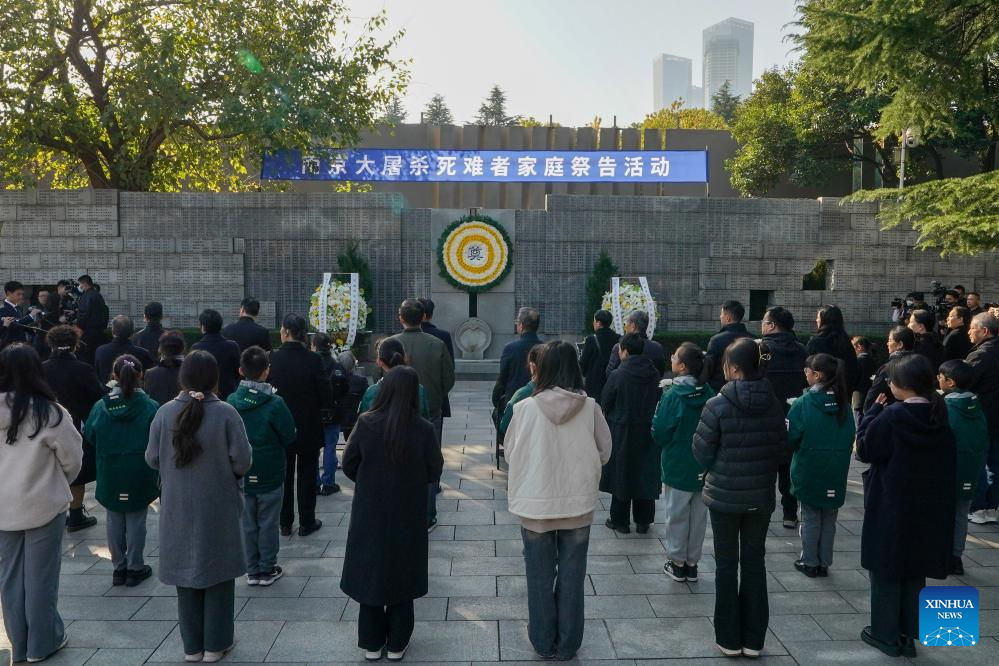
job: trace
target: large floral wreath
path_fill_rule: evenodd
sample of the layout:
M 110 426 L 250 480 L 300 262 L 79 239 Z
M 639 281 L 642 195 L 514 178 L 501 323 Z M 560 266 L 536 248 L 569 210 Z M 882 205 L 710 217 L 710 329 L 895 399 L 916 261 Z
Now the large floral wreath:
M 620 312 L 623 318 L 633 311 L 640 310 L 650 313 L 654 313 L 656 308 L 655 301 L 647 298 L 641 287 L 637 284 L 627 283 L 622 280 L 619 287 L 618 301 L 620 305 Z M 608 311 L 613 312 L 613 291 L 609 290 L 603 296 L 601 308 Z M 618 322 L 616 318 L 612 325 L 613 329 L 616 333 L 623 334 L 624 330 L 618 330 Z
M 332 339 L 337 353 L 351 349 L 348 343 L 348 333 L 352 311 L 356 309 L 355 321 L 357 331 L 361 330 L 372 310 L 365 300 L 363 289 L 359 289 L 357 303 L 351 303 L 351 283 L 332 280 L 329 284 L 327 296 L 327 330 Z M 320 302 L 323 285 L 319 284 L 310 297 L 309 320 L 312 327 L 316 330 L 321 330 L 320 311 Z
M 488 216 L 482 215 L 467 215 L 450 224 L 443 232 L 438 240 L 437 260 L 441 276 L 454 287 L 472 293 L 485 292 L 502 282 L 512 268 L 512 245 L 504 227 Z

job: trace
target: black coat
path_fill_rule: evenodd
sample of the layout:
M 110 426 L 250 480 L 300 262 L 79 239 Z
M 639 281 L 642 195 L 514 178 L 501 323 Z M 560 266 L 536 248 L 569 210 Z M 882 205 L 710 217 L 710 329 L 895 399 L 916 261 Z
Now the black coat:
M 859 372 L 856 353 L 848 335 L 837 331 L 821 330 L 810 338 L 806 346 L 807 355 L 822 353 L 829 354 L 843 361 L 846 373 L 848 394 L 852 393 L 857 387 L 859 379 Z
M 90 288 L 82 293 L 76 301 L 77 315 L 76 324 L 85 334 L 89 333 L 102 332 L 107 328 L 109 320 L 109 311 L 104 299 L 97 288 Z
M 492 392 L 492 405 L 497 406 L 510 400 L 515 392 L 529 382 L 530 378 L 527 363 L 527 357 L 531 347 L 543 343 L 535 332 L 525 332 L 516 340 L 507 344 L 502 350 L 500 362 L 500 371 Z
M 870 354 L 865 352 L 857 355 L 858 373 L 858 383 L 854 390 L 865 397 L 873 384 L 873 378 L 878 370 L 874 357 Z
M 611 354 L 621 336 L 609 328 L 601 328 L 585 339 L 580 359 L 580 364 L 583 376 L 584 386 L 588 396 L 600 401 L 603 388 L 607 380 L 607 368 Z
M 117 338 L 108 343 L 101 346 L 96 350 L 94 362 L 98 378 L 101 382 L 107 382 L 111 377 L 115 360 L 125 354 L 130 354 L 136 357 L 143 366 L 143 371 L 148 370 L 155 366 L 154 357 L 150 355 L 146 349 L 135 344 L 127 338 Z
M 935 372 L 944 359 L 944 349 L 940 341 L 934 333 L 924 333 L 915 335 L 916 341 L 913 351 L 918 354 L 922 355 L 930 361 Z
M 301 342 L 292 341 L 284 343 L 271 353 L 269 382 L 283 399 L 291 412 L 297 429 L 296 439 L 289 447 L 289 451 L 301 454 L 318 451 L 324 444 L 324 429 L 322 421 L 321 410 L 332 403 L 332 389 L 320 356 L 310 351 Z
M 169 360 L 170 365 L 166 365 L 162 362 L 156 367 L 146 372 L 143 383 L 145 392 L 154 400 L 161 405 L 165 404 L 177 397 L 180 390 L 179 380 L 180 362 Z
M 990 437 L 999 436 L 999 338 L 989 338 L 976 345 L 965 359 L 975 369 L 975 377 L 971 390 L 978 396 L 988 423 Z
M 368 381 L 366 377 L 351 372 L 348 377 L 348 391 L 340 400 L 337 405 L 336 419 L 341 431 L 348 431 L 353 428 L 357 420 L 359 407 L 364 394 L 368 387 Z
M 961 327 L 956 329 L 952 329 L 948 332 L 943 341 L 944 357 L 945 361 L 954 359 L 965 360 L 972 347 L 969 337 L 967 327 Z
M 723 326 L 719 332 L 710 338 L 705 353 L 712 361 L 712 372 L 708 383 L 717 394 L 725 382 L 722 359 L 724 352 L 731 343 L 738 339 L 751 336 L 743 322 Z
M 161 324 L 157 323 L 150 323 L 140 331 L 132 336 L 132 343 L 145 349 L 153 360 L 159 359 L 159 340 L 165 330 Z
M 766 376 L 770 381 L 777 399 L 781 404 L 785 414 L 790 410 L 788 399 L 800 397 L 808 385 L 803 373 L 807 353 L 804 346 L 798 340 L 793 332 L 783 331 L 768 335 L 763 338 L 770 350 L 771 358 L 766 367 Z
M 651 425 L 661 393 L 659 383 L 661 376 L 651 360 L 643 355 L 625 358 L 616 370 L 611 373 L 602 392 L 601 403 L 612 437 L 612 453 L 608 462 L 603 466 L 599 489 L 621 499 L 654 499 L 660 496 L 660 452 L 652 437 Z
M 58 353 L 43 363 L 43 371 L 47 382 L 55 394 L 59 403 L 67 410 L 72 418 L 74 426 L 79 430 L 86 421 L 94 404 L 105 396 L 105 388 L 98 379 L 95 369 L 90 365 L 78 360 L 72 353 Z M 94 448 L 83 438 L 83 463 L 80 471 L 72 485 L 82 485 L 96 481 L 96 460 Z
M 222 329 L 221 334 L 224 338 L 236 342 L 241 352 L 251 346 L 256 345 L 269 352 L 272 348 L 270 333 L 266 328 L 260 325 L 251 317 L 244 316 Z
M 704 503 L 712 510 L 727 513 L 760 513 L 769 515 L 775 508 L 775 489 L 778 467 L 790 459 L 791 451 L 788 445 L 784 412 L 775 395 L 768 379 L 731 381 L 724 385 L 720 394 L 713 397 L 706 403 L 692 441 L 693 455 L 706 471 L 703 493 Z
M 861 547 L 861 565 L 872 572 L 890 578 L 924 577 L 946 578 L 953 547 L 955 505 L 956 445 L 945 413 L 934 419 L 932 406 L 928 404 L 896 403 L 884 408 L 875 404 L 863 418 L 857 434 L 857 458 L 872 465 L 864 474 L 864 518 Z
M 879 395 L 885 394 L 889 405 L 897 401 L 890 389 L 888 378 L 888 364 L 886 363 L 879 367 L 873 377 L 871 384 L 866 393 L 862 410 L 862 414 L 866 414 L 874 404 Z M 889 360 L 899 355 L 909 354 L 914 352 L 903 350 L 892 352 L 889 356 Z
M 224 400 L 237 389 L 240 380 L 239 375 L 240 358 L 241 354 L 239 346 L 234 342 L 225 338 L 219 334 L 204 334 L 200 341 L 192 345 L 192 350 L 206 351 L 212 354 L 218 363 L 219 375 L 219 388 L 220 398 Z
M 343 453 L 342 466 L 344 474 L 356 483 L 340 586 L 344 593 L 361 604 L 380 606 L 404 603 L 426 595 L 428 588 L 428 537 L 426 527 L 426 511 L 428 484 L 438 482 L 444 462 L 432 425 L 415 415 L 405 462 L 401 464 L 392 461 L 383 439 L 383 417 L 369 412 L 358 419 Z
M 665 373 L 666 365 L 666 358 L 664 350 L 661 344 L 646 337 L 645 332 L 640 333 L 644 342 L 642 355 L 650 359 L 653 363 L 661 377 Z M 607 363 L 606 372 L 607 377 L 622 364 L 619 353 L 619 344 L 615 343 L 613 347 Z
M 455 358 L 452 338 L 449 332 L 436 326 L 430 322 L 423 321 L 421 325 L 422 331 L 440 339 L 445 345 L 452 360 Z M 451 412 L 449 398 L 446 393 L 443 398 L 441 415 L 444 417 L 451 417 Z

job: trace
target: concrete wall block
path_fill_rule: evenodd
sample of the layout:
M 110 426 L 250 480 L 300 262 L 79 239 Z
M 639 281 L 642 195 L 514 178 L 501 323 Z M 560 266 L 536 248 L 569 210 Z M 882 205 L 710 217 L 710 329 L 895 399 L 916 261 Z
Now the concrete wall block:
M 700 274 L 698 281 L 698 290 L 712 290 L 725 289 L 727 286 L 727 276 L 723 274 Z
M 12 204 L 2 204 L 0 207 L 0 222 L 13 221 L 17 220 L 17 206 Z
M 90 206 L 94 204 L 94 190 L 90 189 L 60 190 L 49 190 L 37 190 L 37 201 L 39 205 L 60 205 L 70 207 L 75 207 Z
M 874 245 L 879 243 L 879 232 L 868 230 L 856 230 L 836 228 L 834 229 L 822 228 L 819 235 L 819 241 L 824 244 L 861 245 Z M 892 243 L 881 239 L 881 244 L 892 244 Z
M 117 237 L 83 237 L 83 238 L 72 238 L 72 252 L 79 252 L 102 253 L 119 253 L 123 251 L 124 247 L 124 239 Z
M 202 239 L 180 238 L 176 239 L 176 251 L 180 253 L 209 253 L 226 254 L 234 252 L 234 238 L 229 238 L 207 239 Z
M 179 261 L 177 268 L 188 270 L 206 271 L 217 270 L 242 272 L 243 268 L 243 255 L 239 254 L 223 254 L 182 254 L 178 255 Z
M 795 285 L 800 286 L 801 282 L 801 278 L 797 276 L 769 275 L 756 275 L 728 274 L 726 282 L 726 288 L 734 290 L 784 290 L 793 289 Z
M 125 279 L 133 279 L 132 272 L 119 269 L 100 269 L 89 273 L 95 283 L 102 285 L 106 283 L 121 283 Z
M 895 246 L 878 245 L 868 246 L 861 246 L 859 245 L 853 248 L 853 254 L 852 258 L 857 261 L 883 260 L 887 262 L 892 262 L 893 270 L 896 265 L 906 262 L 908 258 L 907 248 Z
M 113 268 L 118 268 L 118 254 L 111 252 L 104 253 L 73 253 L 69 255 L 62 253 L 44 253 L 40 255 L 42 268 L 67 268 L 72 266 L 72 270 L 80 270 L 84 268 L 88 271 L 96 269 Z M 71 277 L 78 277 L 79 273 Z
M 8 238 L 15 237 L 49 237 L 51 234 L 51 222 L 45 221 L 19 221 L 13 222 L 8 221 L 0 223 L 0 237 Z
M 699 263 L 699 270 L 703 273 L 729 273 L 735 271 L 743 274 L 748 273 L 760 275 L 776 273 L 776 262 L 772 260 L 733 259 L 700 258 Z
M 127 237 L 123 239 L 123 251 L 131 253 L 171 253 L 176 251 L 176 240 L 172 238 Z
M 66 219 L 66 206 L 31 206 L 23 205 L 17 208 L 17 221 L 34 222 L 64 220 Z
M 109 221 L 118 219 L 118 207 L 113 205 L 105 206 L 68 206 L 66 212 L 66 220 L 89 221 Z
M 37 191 L 33 190 L 0 190 L 0 206 L 15 206 L 21 204 L 30 203 L 26 200 L 29 196 L 33 197 L 33 204 L 37 199 Z
M 150 269 L 159 270 L 162 277 L 166 276 L 162 271 L 166 269 L 180 269 L 182 256 L 178 254 L 164 254 L 142 253 L 136 254 L 126 253 L 121 255 L 121 267 L 130 271 L 134 271 L 144 269 Z
M 885 262 L 881 261 L 835 261 L 833 267 L 834 274 L 837 278 L 851 276 L 865 276 L 869 275 L 878 276 L 885 274 Z
M 723 290 L 699 290 L 697 294 L 697 302 L 701 304 L 714 306 L 716 308 L 720 307 L 722 303 L 728 300 L 737 300 L 748 306 L 749 300 L 749 290 L 737 290 L 725 289 Z
M 55 269 L 35 269 L 19 270 L 15 273 L 3 268 L 0 273 L 4 280 L 11 279 L 16 279 L 24 284 L 33 285 L 53 285 L 61 279 L 65 279 L 68 277 L 63 270 Z M 75 278 L 76 274 L 71 277 Z
M 38 269 L 42 267 L 40 254 L 14 253 L 2 253 L 0 256 L 0 269 Z
M 217 290 L 228 289 L 235 285 L 243 286 L 244 280 L 243 270 L 189 270 L 183 269 L 177 270 L 167 269 L 164 282 L 180 286 L 201 283 L 212 284 Z
M 739 243 L 717 242 L 711 242 L 709 251 L 710 257 L 729 257 L 752 258 L 763 258 L 763 243 Z
M 871 215 L 861 215 L 855 214 L 850 216 L 850 228 L 856 230 L 880 231 L 881 225 L 875 216 Z
M 117 220 L 109 221 L 51 221 L 51 233 L 55 236 L 87 237 L 100 236 L 119 236 L 119 229 Z
M 933 262 L 932 267 L 933 272 L 944 275 L 956 275 L 973 276 L 977 277 L 986 275 L 986 268 L 987 262 L 982 260 L 974 258 L 960 258 L 962 259 L 945 260 L 941 260 Z M 995 261 L 988 264 L 995 265 Z
M 881 231 L 877 232 L 879 244 L 891 245 L 914 246 L 917 242 L 920 235 L 916 231 L 899 226 L 885 231 Z

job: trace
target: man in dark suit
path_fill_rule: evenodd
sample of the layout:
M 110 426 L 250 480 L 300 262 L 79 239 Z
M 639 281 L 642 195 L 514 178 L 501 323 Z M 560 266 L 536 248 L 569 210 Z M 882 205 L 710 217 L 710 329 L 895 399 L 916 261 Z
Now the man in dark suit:
M 424 309 L 423 321 L 421 325 L 422 331 L 440 339 L 445 345 L 450 356 L 454 361 L 454 354 L 453 343 L 451 335 L 448 331 L 437 327 L 431 322 L 435 308 L 434 302 L 427 297 L 418 299 Z M 449 401 L 446 395 L 442 407 L 442 417 L 446 418 L 451 416 L 450 406 Z
M 580 364 L 584 380 L 584 388 L 588 396 L 593 398 L 599 403 L 607 377 L 607 368 L 612 353 L 621 336 L 612 330 L 613 319 L 612 314 L 605 310 L 599 310 L 594 314 L 593 321 L 594 335 L 587 337 L 581 353 Z
M 117 315 L 112 322 L 112 332 L 113 338 L 111 342 L 103 345 L 96 350 L 94 364 L 99 379 L 103 384 L 110 379 L 114 362 L 121 355 L 130 354 L 136 357 L 143 365 L 143 371 L 151 369 L 155 364 L 153 358 L 145 349 L 134 344 L 131 339 L 134 330 L 134 326 L 130 318 L 125 315 Z
M 530 378 L 527 363 L 527 355 L 531 348 L 542 342 L 537 333 L 540 322 L 540 314 L 537 309 L 530 307 L 522 307 L 518 312 L 515 324 L 519 339 L 507 344 L 502 351 L 500 361 L 500 371 L 492 393 L 492 403 L 497 409 L 497 413 L 502 413 L 502 408 L 518 389 L 526 385 Z
M 159 340 L 164 331 L 161 321 L 163 316 L 163 307 L 161 303 L 153 301 L 147 304 L 144 308 L 144 315 L 145 327 L 134 336 L 133 340 L 134 344 L 143 348 L 147 351 L 154 360 L 157 360 L 159 356 Z
M 218 311 L 206 308 L 199 316 L 199 322 L 203 335 L 200 341 L 192 345 L 192 349 L 207 351 L 215 357 L 219 368 L 219 391 L 221 399 L 225 400 L 229 394 L 235 391 L 239 383 L 239 370 L 241 353 L 238 345 L 234 342 L 225 338 L 221 334 L 223 319 Z
M 284 316 L 280 333 L 282 345 L 271 353 L 269 382 L 284 400 L 293 416 L 297 431 L 296 439 L 287 450 L 286 459 L 287 463 L 280 523 L 281 535 L 290 536 L 295 514 L 295 500 L 297 496 L 299 521 L 299 536 L 306 536 L 321 528 L 322 522 L 315 517 L 318 465 L 318 453 L 324 444 L 324 427 L 322 421 L 322 410 L 332 403 L 332 388 L 321 357 L 306 347 L 307 324 L 303 317 L 293 314 Z
M 258 346 L 267 351 L 272 349 L 270 333 L 266 328 L 256 323 L 255 319 L 259 313 L 260 305 L 259 301 L 253 298 L 244 298 L 241 303 L 239 317 L 237 321 L 225 327 L 221 332 L 222 336 L 229 340 L 236 342 L 241 352 L 251 346 Z
M 719 316 L 721 327 L 720 331 L 710 338 L 705 354 L 710 357 L 713 365 L 712 375 L 709 383 L 714 391 L 718 392 L 725 383 L 722 360 L 724 352 L 729 345 L 736 340 L 743 337 L 751 337 L 743 321 L 745 310 L 739 301 L 729 300 L 722 305 Z
M 90 275 L 85 274 L 79 277 L 78 281 L 81 294 L 77 300 L 77 315 L 75 323 L 82 332 L 81 340 L 82 344 L 78 354 L 80 360 L 93 364 L 97 349 L 107 341 L 106 332 L 109 319 L 109 310 L 99 289 L 94 283 Z
M 24 291 L 23 285 L 17 281 L 10 281 L 4 284 L 4 301 L 0 310 L 0 349 L 15 343 L 26 343 L 30 338 L 30 331 L 23 327 L 35 325 L 34 314 L 41 312 L 37 309 L 33 309 L 25 315 L 20 309 L 20 305 L 23 299 Z

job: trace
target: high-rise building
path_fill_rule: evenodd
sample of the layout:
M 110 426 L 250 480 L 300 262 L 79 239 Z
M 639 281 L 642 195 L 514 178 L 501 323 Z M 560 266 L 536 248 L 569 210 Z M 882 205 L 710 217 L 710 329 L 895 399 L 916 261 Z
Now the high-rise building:
M 703 67 L 703 108 L 711 108 L 711 98 L 726 81 L 730 82 L 731 93 L 745 99 L 751 93 L 752 83 L 754 25 L 750 22 L 734 18 L 729 18 L 703 30 L 702 37 Z
M 654 111 L 670 107 L 672 103 L 681 97 L 687 107 L 691 106 L 691 96 L 692 64 L 691 59 L 662 53 L 653 60 L 653 83 Z M 700 95 L 694 102 L 693 106 L 697 106 L 701 99 Z

